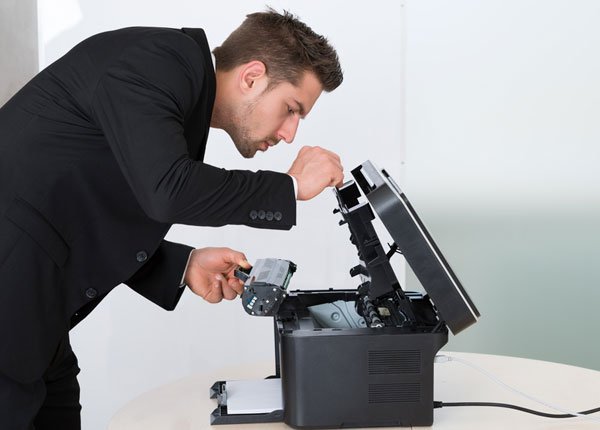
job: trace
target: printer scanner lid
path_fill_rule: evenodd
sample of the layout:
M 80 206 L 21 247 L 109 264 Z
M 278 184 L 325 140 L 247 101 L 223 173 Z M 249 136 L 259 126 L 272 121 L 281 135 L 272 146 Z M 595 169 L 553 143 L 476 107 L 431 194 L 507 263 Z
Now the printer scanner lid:
M 477 321 L 480 314 L 469 296 L 445 259 L 403 192 L 385 170 L 379 170 L 371 161 L 366 161 L 352 171 L 355 180 L 402 253 L 409 265 L 436 307 L 441 318 L 455 335 Z

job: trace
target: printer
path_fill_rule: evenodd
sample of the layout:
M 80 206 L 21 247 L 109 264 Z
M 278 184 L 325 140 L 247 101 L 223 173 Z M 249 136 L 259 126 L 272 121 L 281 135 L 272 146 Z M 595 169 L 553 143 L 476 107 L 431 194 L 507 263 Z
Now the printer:
M 294 428 L 341 428 L 397 426 L 430 426 L 433 422 L 433 404 L 434 356 L 448 341 L 448 329 L 455 335 L 476 322 L 480 314 L 404 194 L 387 172 L 366 161 L 351 171 L 354 179 L 335 190 L 338 206 L 333 212 L 341 218 L 339 224 L 349 229 L 351 243 L 357 248 L 358 262 L 349 272 L 357 280 L 357 288 L 303 291 L 287 289 L 296 266 L 289 261 L 272 259 L 259 260 L 249 273 L 240 274 L 245 283 L 242 304 L 250 315 L 272 317 L 274 322 L 275 374 L 263 381 L 279 399 L 273 410 L 239 411 L 232 406 L 240 393 L 235 381 L 216 381 L 209 393 L 219 403 L 211 415 L 211 424 L 283 422 Z M 425 293 L 403 291 L 391 264 L 400 262 L 396 254 L 402 255 L 424 288 Z M 381 243 L 373 225 L 376 215 L 390 234 L 393 243 L 386 246 Z M 264 397 L 261 390 L 245 394 L 259 402 Z

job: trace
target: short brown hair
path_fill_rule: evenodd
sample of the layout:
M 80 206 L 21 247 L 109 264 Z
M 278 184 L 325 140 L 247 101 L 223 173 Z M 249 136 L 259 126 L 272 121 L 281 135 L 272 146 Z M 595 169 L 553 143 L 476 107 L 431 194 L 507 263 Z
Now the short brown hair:
M 328 42 L 326 38 L 317 34 L 309 27 L 292 14 L 286 11 L 281 14 L 270 8 L 265 12 L 261 12 L 249 14 L 241 25 L 218 47 L 213 50 L 215 57 L 217 70 L 229 71 L 238 66 L 254 60 L 263 61 L 267 70 L 267 74 L 271 80 L 270 86 L 286 81 L 297 85 L 304 72 L 309 71 L 313 72 L 321 83 L 324 91 L 328 92 L 332 91 L 342 83 L 343 75 L 336 51 Z

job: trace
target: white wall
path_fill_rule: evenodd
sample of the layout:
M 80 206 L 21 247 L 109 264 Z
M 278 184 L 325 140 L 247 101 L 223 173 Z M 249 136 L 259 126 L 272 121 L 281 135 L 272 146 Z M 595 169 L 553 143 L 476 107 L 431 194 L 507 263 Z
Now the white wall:
M 600 344 L 595 340 L 600 321 L 600 272 L 598 268 L 600 233 L 600 55 L 600 1 L 586 0 L 565 2 L 553 0 L 452 1 L 407 1 L 406 12 L 406 135 L 407 166 L 404 189 L 483 314 L 480 323 L 450 341 L 449 348 L 531 357 L 600 369 Z
M 38 64 L 37 47 L 38 46 L 36 0 L 1 0 L 0 6 L 0 107 L 29 80 L 37 73 Z
M 175 313 L 164 312 L 121 285 L 108 296 L 98 309 L 72 332 L 72 343 L 80 359 L 84 429 L 103 429 L 112 414 L 129 399 L 150 388 L 195 372 L 273 357 L 272 320 L 247 317 L 239 301 L 210 305 L 186 291 Z M 402 9 L 400 3 L 393 1 L 380 2 L 379 8 L 368 8 L 361 4 L 338 0 L 323 2 L 272 1 L 270 5 L 280 10 L 286 8 L 297 14 L 317 31 L 327 35 L 338 50 L 345 73 L 345 83 L 332 94 L 324 94 L 301 126 L 293 146 L 280 145 L 251 161 L 243 160 L 223 133 L 211 132 L 205 162 L 228 168 L 287 170 L 301 145 L 322 145 L 340 154 L 345 165 L 350 169 L 370 157 L 399 178 L 403 160 L 402 131 Z M 331 214 L 336 201 L 330 191 L 311 201 L 300 203 L 298 209 L 298 226 L 289 232 L 255 230 L 244 227 L 206 228 L 179 226 L 173 228 L 166 238 L 195 246 L 229 246 L 245 252 L 250 261 L 263 257 L 288 258 L 299 264 L 291 287 L 306 289 L 355 288 L 358 284 L 348 276 L 348 269 L 356 264 L 356 250 L 349 244 L 347 228 L 337 226 L 338 218 Z M 262 1 L 201 2 L 191 0 L 145 1 L 40 0 L 40 65 L 46 66 L 84 38 L 95 33 L 124 26 L 145 25 L 174 27 L 193 26 L 204 28 L 212 46 L 220 43 L 243 19 L 245 14 L 266 8 Z

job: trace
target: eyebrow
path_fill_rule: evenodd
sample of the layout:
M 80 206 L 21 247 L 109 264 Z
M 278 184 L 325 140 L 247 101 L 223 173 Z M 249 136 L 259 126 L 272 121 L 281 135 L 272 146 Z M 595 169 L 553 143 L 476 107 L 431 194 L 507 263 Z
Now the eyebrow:
M 303 118 L 307 115 L 305 113 L 306 111 L 303 104 L 299 101 L 295 99 L 294 98 L 294 102 L 298 105 L 299 109 L 299 113 L 302 118 Z

